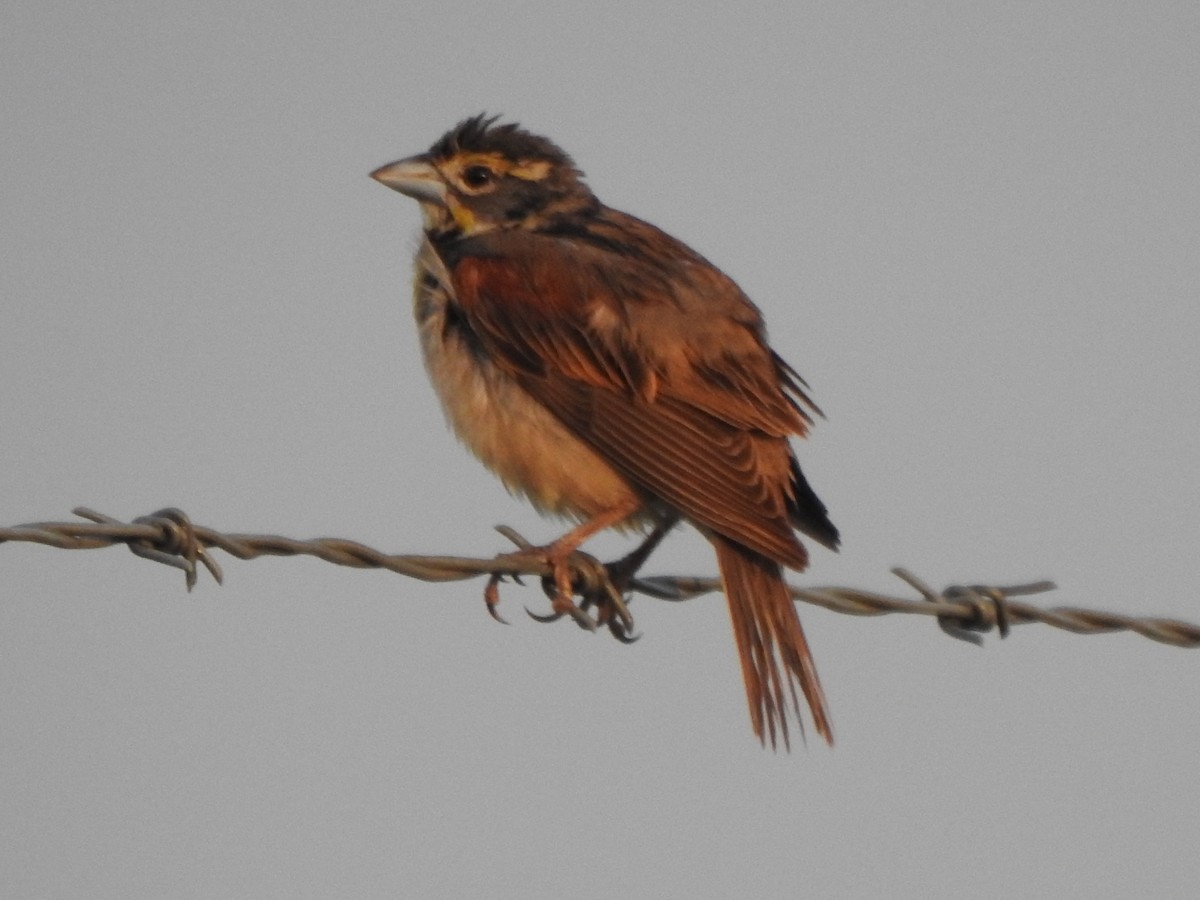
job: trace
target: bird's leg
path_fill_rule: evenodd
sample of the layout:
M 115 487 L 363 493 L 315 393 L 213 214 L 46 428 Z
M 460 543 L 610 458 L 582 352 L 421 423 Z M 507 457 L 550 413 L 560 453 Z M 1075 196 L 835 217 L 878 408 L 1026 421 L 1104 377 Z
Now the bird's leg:
M 672 514 L 659 521 L 639 546 L 625 556 L 605 566 L 610 589 L 598 604 L 597 624 L 608 626 L 613 635 L 624 642 L 631 642 L 637 638 L 631 634 L 633 621 L 625 602 L 625 596 L 636 573 L 666 536 L 679 522 L 679 514 Z
M 622 558 L 606 565 L 609 577 L 615 587 L 622 592 L 626 591 L 633 578 L 668 533 L 678 524 L 680 517 L 676 512 L 658 522 L 639 546 Z

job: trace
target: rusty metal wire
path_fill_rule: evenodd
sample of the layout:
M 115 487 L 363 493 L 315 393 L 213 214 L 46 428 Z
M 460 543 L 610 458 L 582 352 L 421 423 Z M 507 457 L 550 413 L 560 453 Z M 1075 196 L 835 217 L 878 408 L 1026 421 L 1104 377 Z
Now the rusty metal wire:
M 183 570 L 188 591 L 196 584 L 199 563 L 221 584 L 224 574 L 208 551 L 215 547 L 237 558 L 308 555 L 342 566 L 383 569 L 426 581 L 452 581 L 495 575 L 549 577 L 551 568 L 534 556 L 501 555 L 491 559 L 387 554 L 357 542 L 335 538 L 299 540 L 273 535 L 226 534 L 192 523 L 182 511 L 169 508 L 127 523 L 82 507 L 72 511 L 88 522 L 41 522 L 0 529 L 0 542 L 25 541 L 66 549 L 95 549 L 124 543 L 134 554 Z M 979 585 L 951 586 L 938 592 L 904 569 L 891 570 L 917 592 L 921 599 L 904 599 L 846 587 L 790 588 L 794 598 L 835 612 L 863 616 L 904 613 L 934 616 L 947 635 L 980 644 L 979 633 L 995 630 L 1005 637 L 1013 625 L 1039 622 L 1079 634 L 1131 631 L 1158 642 L 1183 647 L 1200 647 L 1200 626 L 1178 620 L 1140 617 L 1069 607 L 1041 608 L 1011 599 L 1055 589 L 1049 581 L 1003 587 Z M 722 589 L 719 579 L 682 576 L 658 576 L 631 580 L 633 591 L 662 600 L 682 601 Z M 605 579 L 605 567 L 588 554 L 578 553 L 573 564 L 578 570 L 585 598 L 598 579 Z M 523 542 L 511 529 L 501 529 L 511 540 Z

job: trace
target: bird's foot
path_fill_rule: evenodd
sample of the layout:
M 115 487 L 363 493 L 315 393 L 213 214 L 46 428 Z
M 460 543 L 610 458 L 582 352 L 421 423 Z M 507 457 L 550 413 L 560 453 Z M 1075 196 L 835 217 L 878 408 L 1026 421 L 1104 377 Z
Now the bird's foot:
M 525 610 L 536 621 L 549 623 L 568 615 L 582 628 L 590 632 L 604 625 L 616 637 L 625 643 L 635 640 L 633 619 L 628 609 L 623 592 L 628 578 L 618 576 L 620 586 L 616 585 L 608 567 L 592 556 L 577 549 L 575 544 L 561 540 L 542 546 L 532 545 L 512 530 L 502 527 L 499 531 L 519 545 L 519 549 L 496 557 L 507 562 L 532 563 L 547 567 L 551 570 L 542 579 L 543 590 L 551 602 L 551 612 L 544 615 Z M 505 573 L 491 574 L 484 592 L 485 604 L 491 616 L 501 622 L 505 621 L 498 612 L 499 594 L 498 587 Z M 577 595 L 581 598 L 578 605 L 573 598 Z

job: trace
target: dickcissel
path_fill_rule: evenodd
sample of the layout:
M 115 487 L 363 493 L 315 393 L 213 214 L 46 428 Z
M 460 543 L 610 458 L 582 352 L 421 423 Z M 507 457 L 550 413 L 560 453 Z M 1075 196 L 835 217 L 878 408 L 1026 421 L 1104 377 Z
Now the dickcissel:
M 424 153 L 382 166 L 371 177 L 420 203 L 425 234 L 416 255 L 414 308 L 427 369 L 454 432 L 512 491 L 527 497 L 539 511 L 569 517 L 582 524 L 546 547 L 534 548 L 554 571 L 554 610 L 579 617 L 566 560 L 589 535 L 613 526 L 650 529 L 649 548 L 681 518 L 696 527 L 714 546 L 739 654 L 754 733 L 763 741 L 788 740 L 789 706 L 802 726 L 795 687 L 798 682 L 820 735 L 833 743 L 827 704 L 782 570 L 805 570 L 809 557 L 796 532 L 836 550 L 839 535 L 799 466 L 788 439 L 803 436 L 819 411 L 806 394 L 804 381 L 768 345 L 761 313 L 731 279 L 688 246 L 645 221 L 600 203 L 569 156 L 549 139 L 481 115 L 462 121 Z

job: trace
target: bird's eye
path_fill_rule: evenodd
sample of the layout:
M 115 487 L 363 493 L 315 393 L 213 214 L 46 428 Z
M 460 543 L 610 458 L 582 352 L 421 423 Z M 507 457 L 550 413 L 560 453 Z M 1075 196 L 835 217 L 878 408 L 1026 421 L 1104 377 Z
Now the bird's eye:
M 495 174 L 489 167 L 482 165 L 473 165 L 466 168 L 463 172 L 463 181 L 466 186 L 477 189 L 485 186 L 492 182 Z

